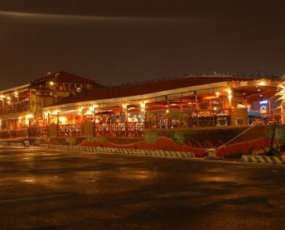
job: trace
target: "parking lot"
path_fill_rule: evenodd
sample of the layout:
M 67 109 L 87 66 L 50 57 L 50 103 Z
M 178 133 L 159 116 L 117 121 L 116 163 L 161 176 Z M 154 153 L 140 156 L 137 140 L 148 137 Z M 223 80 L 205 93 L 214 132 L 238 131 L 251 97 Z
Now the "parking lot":
M 172 158 L 153 157 L 108 153 L 100 153 L 54 150 L 30 147 L 0 147 L 0 154 L 0 229 L 89 229 L 214 229 L 283 229 L 285 222 L 283 214 L 285 207 L 285 188 L 284 179 L 285 167 L 281 164 L 259 164 L 243 162 L 229 162 L 218 160 Z

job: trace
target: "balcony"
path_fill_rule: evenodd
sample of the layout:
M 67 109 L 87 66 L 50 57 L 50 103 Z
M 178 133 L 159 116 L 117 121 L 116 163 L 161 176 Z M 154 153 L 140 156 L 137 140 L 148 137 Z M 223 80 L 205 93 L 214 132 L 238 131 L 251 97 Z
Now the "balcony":
M 14 103 L 10 105 L 8 105 L 0 106 L 0 115 L 13 114 L 15 113 L 26 112 L 30 110 L 30 102 L 28 101 L 24 101 L 20 102 Z

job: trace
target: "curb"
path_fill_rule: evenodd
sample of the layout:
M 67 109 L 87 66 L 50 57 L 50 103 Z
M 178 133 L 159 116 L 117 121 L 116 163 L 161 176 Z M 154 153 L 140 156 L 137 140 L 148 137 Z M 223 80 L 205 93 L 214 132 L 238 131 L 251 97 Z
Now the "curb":
M 285 157 L 269 156 L 257 156 L 247 155 L 243 155 L 241 159 L 242 162 L 260 163 L 264 163 L 279 164 L 285 164 Z
M 79 146 L 56 145 L 55 145 L 41 144 L 39 146 L 40 148 L 55 149 L 62 150 L 83 151 L 89 152 L 104 153 L 115 153 L 133 155 L 147 156 L 151 156 L 160 157 L 158 156 L 177 158 L 195 158 L 195 154 L 191 152 L 182 152 L 172 151 L 154 150 L 150 150 L 132 149 L 112 148 L 97 147 Z
M 19 146 L 23 147 L 25 145 L 23 143 L 15 142 L 2 142 L 1 144 L 0 142 L 0 146 L 3 147 L 9 147 L 14 146 L 18 147 Z

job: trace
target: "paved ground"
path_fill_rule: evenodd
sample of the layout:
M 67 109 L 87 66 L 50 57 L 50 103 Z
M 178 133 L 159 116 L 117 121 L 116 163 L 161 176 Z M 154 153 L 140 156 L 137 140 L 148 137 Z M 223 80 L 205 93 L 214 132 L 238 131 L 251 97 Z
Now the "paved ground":
M 277 164 L 259 164 L 244 162 L 226 162 L 219 160 L 191 159 L 131 156 L 122 154 L 101 154 L 86 152 L 65 151 L 18 147 L 20 148 L 0 148 L 0 230 L 60 230 L 95 229 L 172 230 L 205 229 L 210 230 L 223 229 L 249 229 L 266 230 L 270 229 L 283 230 L 285 225 L 285 185 L 284 181 L 285 165 Z

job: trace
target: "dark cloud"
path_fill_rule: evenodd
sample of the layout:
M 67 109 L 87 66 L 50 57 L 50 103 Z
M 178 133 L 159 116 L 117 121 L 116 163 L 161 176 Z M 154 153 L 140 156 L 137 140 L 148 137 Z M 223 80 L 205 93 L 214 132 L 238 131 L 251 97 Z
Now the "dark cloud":
M 177 1 L 171 4 L 166 1 L 95 1 L 68 1 L 64 2 L 51 0 L 34 1 L 30 0 L 22 1 L 1 1 L 0 12 L 0 72 L 2 81 L 1 88 L 3 89 L 25 83 L 26 76 L 32 79 L 43 76 L 48 71 L 52 72 L 62 70 L 93 79 L 104 84 L 116 84 L 129 81 L 155 79 L 165 76 L 181 75 L 197 72 L 204 73 L 236 71 L 241 72 L 254 73 L 258 71 L 271 74 L 281 74 L 284 70 L 284 39 L 282 1 L 267 1 L 247 0 L 231 1 L 227 0 L 209 1 Z

